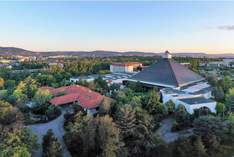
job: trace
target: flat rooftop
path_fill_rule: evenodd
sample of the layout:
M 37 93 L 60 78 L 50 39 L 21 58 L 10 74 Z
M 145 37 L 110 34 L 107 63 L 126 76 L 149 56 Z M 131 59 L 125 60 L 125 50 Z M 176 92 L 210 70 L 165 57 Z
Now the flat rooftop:
M 70 80 L 74 79 L 78 79 L 78 80 L 80 79 L 88 81 L 92 81 L 97 78 L 100 77 L 104 80 L 108 81 L 108 82 L 110 81 L 115 82 L 119 82 L 117 81 L 123 82 L 121 81 L 129 78 L 133 75 L 135 74 L 133 73 L 110 73 L 112 74 L 98 75 L 91 75 L 81 76 L 75 77 L 71 77 Z
M 187 94 L 183 91 L 171 88 L 165 88 L 161 90 L 163 91 L 163 92 L 167 94 Z
M 181 101 L 185 103 L 190 105 L 207 103 L 211 103 L 216 102 L 210 99 L 207 99 L 203 97 L 194 97 L 192 98 L 186 98 L 178 99 Z

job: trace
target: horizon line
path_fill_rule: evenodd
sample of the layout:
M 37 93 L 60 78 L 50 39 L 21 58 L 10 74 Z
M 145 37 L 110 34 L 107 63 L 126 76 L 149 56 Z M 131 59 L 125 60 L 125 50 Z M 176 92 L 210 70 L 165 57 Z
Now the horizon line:
M 38 53 L 56 52 L 87 52 L 104 51 L 115 52 L 119 53 L 134 52 L 151 53 L 153 53 L 158 54 L 163 53 L 167 50 L 162 51 L 158 50 L 160 51 L 151 51 L 135 50 L 122 50 L 124 51 L 116 50 L 106 50 L 102 49 L 86 50 L 48 50 L 42 51 L 27 49 L 26 47 L 26 49 L 21 47 L 11 46 L 0 46 L 0 48 L 15 48 L 22 49 L 24 50 L 33 52 Z M 194 50 L 186 51 L 172 51 L 168 50 L 170 53 L 174 54 L 172 53 L 192 53 L 197 54 L 195 53 L 199 54 L 200 53 L 213 55 L 224 54 L 234 54 L 233 52 L 219 52 L 211 53 L 204 51 L 192 51 Z

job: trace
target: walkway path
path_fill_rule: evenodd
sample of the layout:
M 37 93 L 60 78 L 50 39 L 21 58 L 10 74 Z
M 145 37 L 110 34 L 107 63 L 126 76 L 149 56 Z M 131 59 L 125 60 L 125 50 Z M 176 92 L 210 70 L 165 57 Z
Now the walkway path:
M 36 124 L 27 126 L 29 128 L 37 135 L 38 139 L 39 149 L 38 149 L 34 151 L 32 156 L 35 157 L 41 157 L 42 155 L 42 141 L 43 137 L 47 132 L 50 129 L 52 129 L 55 135 L 62 146 L 63 154 L 64 157 L 71 157 L 71 156 L 64 142 L 63 137 L 65 132 L 63 128 L 64 121 L 64 117 L 65 111 L 63 110 L 61 115 L 57 118 L 47 123 L 40 124 Z
M 173 123 L 174 119 L 170 118 L 166 118 L 168 119 L 164 119 L 161 123 L 161 124 L 160 128 L 157 131 L 157 133 L 162 139 L 165 143 L 170 143 L 176 140 L 180 137 L 187 137 L 192 135 L 193 133 L 193 129 L 188 129 L 176 132 L 172 132 L 171 129 L 173 127 Z

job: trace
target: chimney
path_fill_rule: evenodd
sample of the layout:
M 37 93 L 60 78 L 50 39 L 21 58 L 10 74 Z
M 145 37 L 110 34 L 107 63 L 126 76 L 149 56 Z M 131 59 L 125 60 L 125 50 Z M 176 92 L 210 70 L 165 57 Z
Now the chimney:
M 172 57 L 171 53 L 169 51 L 165 51 L 165 53 L 163 57 L 163 58 L 167 59 L 171 59 Z

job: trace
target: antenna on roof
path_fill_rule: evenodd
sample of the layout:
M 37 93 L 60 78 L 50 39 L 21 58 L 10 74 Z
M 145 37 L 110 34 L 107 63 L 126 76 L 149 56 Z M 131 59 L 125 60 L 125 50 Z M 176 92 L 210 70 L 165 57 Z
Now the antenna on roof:
M 164 55 L 163 58 L 170 59 L 172 58 L 172 56 L 170 52 L 166 50 Z

